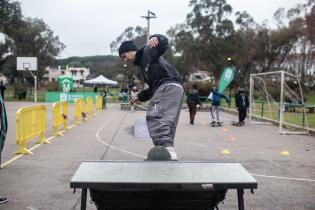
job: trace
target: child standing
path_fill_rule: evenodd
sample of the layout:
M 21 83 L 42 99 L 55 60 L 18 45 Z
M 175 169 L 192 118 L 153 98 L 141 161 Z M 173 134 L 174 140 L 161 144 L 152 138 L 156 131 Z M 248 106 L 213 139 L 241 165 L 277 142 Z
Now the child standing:
M 213 89 L 209 96 L 208 97 L 209 100 L 211 100 L 211 106 L 210 110 L 212 118 L 211 126 L 221 126 L 222 124 L 223 123 L 219 121 L 219 111 L 221 103 L 221 98 L 224 98 L 228 104 L 228 106 L 230 106 L 230 102 L 227 97 L 217 91 L 216 87 L 213 87 Z

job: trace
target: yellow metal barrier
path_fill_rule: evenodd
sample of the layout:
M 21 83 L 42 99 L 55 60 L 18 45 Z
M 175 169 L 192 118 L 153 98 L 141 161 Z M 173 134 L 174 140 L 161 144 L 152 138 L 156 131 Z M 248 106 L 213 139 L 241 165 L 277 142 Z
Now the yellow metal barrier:
M 68 110 L 68 103 L 66 102 L 57 102 L 53 104 L 52 112 L 53 114 L 53 129 L 54 135 L 61 135 L 61 133 L 59 131 L 59 126 L 63 125 L 63 130 L 67 130 L 69 128 L 67 128 Z
M 83 120 L 86 121 L 87 119 L 87 104 L 86 100 L 82 99 L 81 102 L 81 115 Z
M 82 99 L 75 99 L 75 103 L 74 101 L 75 107 L 74 114 L 75 124 L 79 125 L 80 124 L 81 124 L 82 117 L 82 113 L 81 109 Z
M 102 111 L 102 96 L 96 96 L 96 102 L 95 106 L 97 111 Z
M 33 154 L 30 150 L 26 149 L 26 143 L 32 139 L 36 137 L 39 137 L 39 141 L 36 143 L 51 143 L 45 139 L 46 123 L 46 107 L 43 105 L 35 105 L 37 106 L 32 106 L 20 108 L 16 113 L 16 141 L 19 146 L 19 149 L 14 153 L 19 154 Z
M 94 116 L 93 103 L 93 99 L 92 97 L 88 97 L 86 100 L 87 112 L 88 117 L 92 117 Z
M 86 121 L 87 119 L 88 110 L 87 105 L 87 100 L 83 99 L 75 99 L 75 110 L 74 112 L 75 124 L 79 125 L 79 123 L 80 125 L 82 120 Z M 93 100 L 92 102 L 92 107 L 93 105 Z

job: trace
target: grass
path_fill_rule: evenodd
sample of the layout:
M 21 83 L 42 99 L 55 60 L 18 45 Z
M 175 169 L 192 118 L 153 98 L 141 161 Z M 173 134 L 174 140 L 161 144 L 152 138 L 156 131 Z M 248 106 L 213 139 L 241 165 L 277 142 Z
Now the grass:
M 308 96 L 307 95 L 307 99 L 306 104 L 311 104 L 315 105 L 315 93 L 312 94 Z
M 261 103 L 257 103 L 255 107 L 256 110 L 253 111 L 254 114 L 258 116 L 262 116 L 262 115 L 266 118 L 275 120 L 279 120 L 278 112 L 278 108 L 276 106 L 272 105 L 271 106 L 271 114 L 269 114 L 268 108 L 266 103 L 264 106 L 263 115 L 262 112 L 261 107 Z M 284 112 L 284 122 L 294 124 L 299 126 L 303 126 L 303 120 L 302 109 L 297 107 L 295 112 Z M 306 113 L 308 126 L 311 128 L 315 128 L 315 113 Z M 314 105 L 315 107 L 315 94 L 313 95 L 308 97 L 307 105 Z M 235 104 L 235 99 L 233 96 L 231 99 L 231 109 L 236 109 Z M 225 100 L 221 100 L 221 106 L 228 108 L 227 104 Z M 209 104 L 209 102 L 207 99 L 202 103 L 205 104 Z M 306 123 L 305 120 L 304 123 Z
M 254 114 L 258 116 L 262 116 L 266 118 L 276 120 L 278 121 L 279 119 L 278 107 L 275 107 L 277 106 L 271 104 L 270 108 L 270 110 L 266 103 L 262 111 L 262 105 L 260 104 L 256 104 L 255 108 L 253 111 Z M 292 111 L 286 111 L 284 112 L 283 121 L 289 123 L 294 124 L 300 126 L 304 126 L 302 125 L 307 123 L 305 118 L 303 123 L 303 109 L 301 108 L 296 108 L 294 112 Z M 311 128 L 315 128 L 315 113 L 310 113 L 308 112 L 306 113 L 308 126 Z M 308 109 L 305 110 L 308 111 Z

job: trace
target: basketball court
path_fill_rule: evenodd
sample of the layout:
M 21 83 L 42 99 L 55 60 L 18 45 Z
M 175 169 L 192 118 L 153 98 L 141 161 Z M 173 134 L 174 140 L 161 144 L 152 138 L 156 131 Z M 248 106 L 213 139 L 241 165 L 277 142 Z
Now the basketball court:
M 8 163 L 0 171 L 0 195 L 9 197 L 9 202 L 0 206 L 0 209 L 14 210 L 19 209 L 44 210 L 67 209 L 80 209 L 81 190 L 77 190 L 74 195 L 69 182 L 82 161 L 91 160 L 117 160 L 142 161 L 152 146 L 151 139 L 143 137 L 139 138 L 134 137 L 134 125 L 136 121 L 145 117 L 145 112 L 141 111 L 132 112 L 120 110 L 119 104 L 110 104 L 110 108 L 86 122 L 78 126 L 73 126 L 60 137 L 50 137 L 51 145 L 40 145 L 33 149 L 34 155 L 26 155 L 13 160 L 13 152 L 18 147 L 15 143 L 15 113 L 18 108 L 30 103 L 22 103 L 8 102 L 6 104 L 8 111 L 9 131 L 3 153 L 3 164 Z M 205 161 L 231 163 L 240 163 L 258 181 L 258 188 L 252 195 L 248 189 L 244 195 L 245 209 L 313 209 L 315 205 L 315 170 L 314 166 L 315 156 L 315 144 L 314 137 L 305 135 L 280 135 L 276 126 L 268 125 L 249 125 L 247 120 L 245 126 L 239 127 L 230 126 L 230 122 L 236 120 L 236 116 L 221 112 L 224 125 L 220 127 L 210 127 L 210 112 L 197 112 L 195 125 L 189 125 L 189 114 L 187 110 L 183 110 L 180 117 L 175 142 L 175 149 L 180 161 Z M 219 209 L 237 209 L 237 196 L 235 190 L 229 190 L 223 204 L 219 205 Z M 52 115 L 47 114 L 47 137 L 52 128 L 48 117 Z M 95 209 L 88 195 L 87 209 Z M 35 146 L 34 140 L 28 144 L 29 149 Z M 73 106 L 70 106 L 70 119 L 72 115 Z

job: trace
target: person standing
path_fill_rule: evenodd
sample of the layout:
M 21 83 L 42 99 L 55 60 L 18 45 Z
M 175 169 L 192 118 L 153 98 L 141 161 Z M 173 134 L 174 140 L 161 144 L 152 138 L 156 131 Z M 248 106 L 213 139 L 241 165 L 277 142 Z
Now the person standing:
M 138 93 L 137 91 L 137 87 L 135 86 L 133 86 L 130 92 L 130 99 L 136 98 Z M 135 110 L 136 103 L 132 104 L 131 105 L 131 111 L 134 112 Z
M 1 81 L 0 84 L 0 91 L 2 99 L 4 100 L 5 98 L 4 99 L 6 87 L 5 86 L 3 83 L 3 81 Z
M 135 80 L 133 77 L 129 77 L 128 85 L 129 91 L 130 93 L 135 85 L 136 87 Z
M 247 114 L 247 110 L 249 106 L 249 101 L 248 97 L 245 93 L 244 89 L 240 89 L 238 94 L 237 95 L 235 102 L 235 104 L 238 110 L 239 116 L 239 121 L 237 125 L 239 126 L 243 126 L 245 124 L 244 120 L 246 119 Z
M 189 109 L 190 119 L 190 124 L 193 126 L 196 113 L 197 105 L 198 103 L 201 107 L 202 105 L 202 103 L 200 101 L 199 94 L 197 89 L 197 85 L 195 84 L 194 83 L 192 87 L 189 91 L 187 98 L 187 104 Z
M 102 98 L 102 110 L 105 110 L 106 108 L 106 100 L 107 92 L 104 88 L 104 91 L 103 89 L 100 95 Z
M 211 100 L 211 105 L 210 110 L 212 119 L 211 126 L 221 126 L 222 124 L 219 119 L 219 114 L 221 102 L 221 98 L 224 98 L 229 106 L 230 106 L 230 102 L 226 96 L 218 92 L 216 87 L 213 87 L 213 89 L 209 96 L 208 97 L 209 100 Z
M 1 90 L 0 103 L 0 170 L 1 168 L 1 154 L 4 147 L 6 137 L 7 133 L 7 116 L 5 107 L 4 102 L 2 98 L 2 92 Z M 8 202 L 8 198 L 0 196 L 0 204 L 2 204 Z M 2 85 L 2 82 L 1 83 Z
M 147 126 L 154 145 L 165 147 L 173 160 L 178 159 L 174 147 L 174 140 L 177 124 L 182 106 L 184 90 L 183 90 L 181 77 L 174 66 L 168 63 L 162 56 L 166 51 L 168 47 L 168 40 L 165 36 L 158 34 L 150 36 L 148 43 L 138 51 L 137 48 L 133 41 L 124 41 L 119 48 L 119 55 L 124 62 L 132 62 L 139 67 L 144 80 L 149 87 L 138 93 L 138 95 L 130 100 L 131 105 L 139 101 L 146 101 L 150 100 L 146 115 Z

